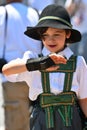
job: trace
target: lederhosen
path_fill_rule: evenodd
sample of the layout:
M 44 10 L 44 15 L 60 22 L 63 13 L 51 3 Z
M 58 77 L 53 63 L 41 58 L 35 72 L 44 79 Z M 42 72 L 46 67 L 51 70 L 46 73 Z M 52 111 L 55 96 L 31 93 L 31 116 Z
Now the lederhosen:
M 57 95 L 52 94 L 50 91 L 50 87 L 49 72 L 44 71 L 41 71 L 42 79 L 43 93 L 39 96 L 37 101 L 34 105 L 34 108 L 31 115 L 30 122 L 30 130 L 82 130 L 81 117 L 80 119 L 79 110 L 77 104 L 77 98 L 75 92 L 71 91 L 72 81 L 73 76 L 73 72 L 75 72 L 76 66 L 76 56 L 71 56 L 69 60 L 68 60 L 66 65 L 61 64 L 60 67 L 55 73 L 60 72 L 65 73 L 65 77 L 64 86 L 63 92 Z M 54 72 L 50 72 L 51 73 L 55 72 L 53 71 Z

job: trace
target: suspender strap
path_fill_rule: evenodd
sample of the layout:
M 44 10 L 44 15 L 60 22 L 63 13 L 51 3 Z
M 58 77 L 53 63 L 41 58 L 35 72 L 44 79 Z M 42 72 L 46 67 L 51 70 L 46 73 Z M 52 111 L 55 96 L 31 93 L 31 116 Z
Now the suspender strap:
M 62 93 L 58 95 L 54 96 L 56 95 L 50 93 L 50 86 L 49 73 L 44 71 L 42 73 L 41 71 L 42 77 L 42 82 L 43 90 L 43 94 L 40 95 L 40 103 L 41 107 L 45 109 L 46 115 L 46 122 L 47 128 L 51 128 L 54 127 L 54 119 L 53 115 L 54 107 L 56 106 L 58 107 L 58 111 L 62 119 L 65 126 L 69 126 L 71 125 L 72 113 L 72 105 L 75 104 L 76 98 L 76 96 L 74 92 L 68 92 L 71 90 L 71 86 L 73 74 L 74 70 L 75 72 L 76 64 L 76 57 L 72 56 L 69 61 L 68 61 L 66 65 L 62 65 L 61 63 L 60 67 L 61 68 L 54 72 L 64 72 L 65 74 L 64 89 Z
M 76 66 L 76 58 L 78 57 L 74 56 L 71 56 L 70 60 L 67 62 L 68 68 L 69 69 L 71 70 L 69 71 L 67 71 L 65 75 L 64 86 L 63 92 L 64 90 L 64 92 L 72 90 L 71 89 L 73 76 L 73 72 L 75 72 Z
M 48 91 L 50 94 L 50 84 L 49 80 L 50 82 L 49 77 L 49 73 L 47 73 L 41 72 L 42 78 L 43 91 L 43 92 L 47 93 Z

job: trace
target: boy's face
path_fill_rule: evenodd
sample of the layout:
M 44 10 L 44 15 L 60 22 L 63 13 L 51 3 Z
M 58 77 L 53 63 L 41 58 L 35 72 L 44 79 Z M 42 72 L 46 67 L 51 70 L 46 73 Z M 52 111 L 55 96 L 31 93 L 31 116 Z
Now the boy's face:
M 58 52 L 64 49 L 66 37 L 67 38 L 71 37 L 70 36 L 70 32 L 66 33 L 66 31 L 61 29 L 52 28 L 48 28 L 46 32 L 44 33 L 43 33 L 42 37 L 42 41 L 44 45 L 49 51 L 54 52 Z

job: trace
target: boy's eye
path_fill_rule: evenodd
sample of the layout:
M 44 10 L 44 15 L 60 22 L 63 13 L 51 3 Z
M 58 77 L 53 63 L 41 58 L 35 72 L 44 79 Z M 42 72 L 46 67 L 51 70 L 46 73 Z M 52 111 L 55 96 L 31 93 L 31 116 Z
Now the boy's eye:
M 49 35 L 44 34 L 43 33 L 42 38 L 49 37 Z
M 51 36 L 47 34 L 43 34 L 41 38 L 43 39 L 41 40 L 49 40 L 47 39 L 51 38 L 55 40 L 58 39 L 60 35 L 59 34 L 55 34 Z
M 52 36 L 56 37 L 59 37 L 59 34 L 55 34 Z

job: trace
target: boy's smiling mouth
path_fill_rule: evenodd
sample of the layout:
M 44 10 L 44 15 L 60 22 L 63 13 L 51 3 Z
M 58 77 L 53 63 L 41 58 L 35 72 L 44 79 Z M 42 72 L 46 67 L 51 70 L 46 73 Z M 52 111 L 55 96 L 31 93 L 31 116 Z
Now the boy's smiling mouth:
M 52 48 L 56 47 L 56 45 L 47 45 Z

